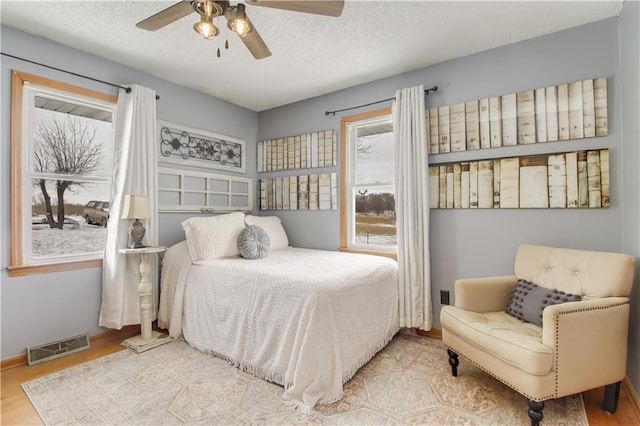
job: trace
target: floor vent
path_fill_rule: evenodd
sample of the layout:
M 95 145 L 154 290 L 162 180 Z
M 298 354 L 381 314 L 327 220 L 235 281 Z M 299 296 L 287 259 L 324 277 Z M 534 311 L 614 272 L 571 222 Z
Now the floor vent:
M 53 342 L 27 348 L 28 364 L 30 366 L 41 363 L 46 361 L 64 356 L 90 348 L 90 344 L 88 334 L 84 334 L 72 337 Z

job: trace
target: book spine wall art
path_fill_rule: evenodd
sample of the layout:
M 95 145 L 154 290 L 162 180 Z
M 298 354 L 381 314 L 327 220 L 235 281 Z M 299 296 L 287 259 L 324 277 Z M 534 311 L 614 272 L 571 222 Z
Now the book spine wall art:
M 564 153 L 540 154 L 526 156 L 430 165 L 429 170 L 430 208 L 435 209 L 462 208 L 591 208 L 610 207 L 609 149 L 599 149 Z
M 321 173 L 316 174 L 268 178 L 259 180 L 259 192 L 260 210 L 337 210 L 337 173 Z
M 323 167 L 332 167 L 337 165 L 336 130 L 327 130 L 295 136 L 290 136 L 271 140 L 259 141 L 257 145 L 257 164 L 258 172 L 270 172 Z
M 427 109 L 426 113 L 429 123 L 429 139 L 428 154 L 437 154 L 489 148 L 578 139 L 608 135 L 607 78 L 596 78 L 472 101 Z

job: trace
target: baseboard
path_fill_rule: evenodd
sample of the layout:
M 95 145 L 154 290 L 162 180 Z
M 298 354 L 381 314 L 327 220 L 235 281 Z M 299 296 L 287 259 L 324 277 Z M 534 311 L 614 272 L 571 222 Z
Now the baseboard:
M 420 335 L 437 339 L 442 340 L 442 329 L 433 328 L 432 329 L 428 331 L 420 330 L 416 330 L 417 334 Z
M 632 408 L 635 412 L 636 418 L 640 418 L 640 399 L 637 392 L 632 385 L 627 375 L 623 381 L 623 382 L 626 387 L 627 392 L 630 398 Z
M 128 325 L 119 330 L 110 330 L 89 337 L 89 342 L 94 343 L 105 339 L 116 338 L 119 336 L 131 335 L 140 329 L 139 325 Z M 0 371 L 4 371 L 13 368 L 26 365 L 28 364 L 27 354 L 26 353 L 0 361 Z
M 118 336 L 131 334 L 135 332 L 140 332 L 140 325 L 126 325 L 128 326 L 123 326 L 123 328 L 119 330 L 109 330 L 105 332 L 97 334 L 93 336 L 90 336 L 90 340 L 92 343 L 100 341 L 106 339 L 114 337 L 118 337 Z
M 12 368 L 28 364 L 27 356 L 26 351 L 25 353 L 17 356 L 0 361 L 0 371 L 4 371 Z

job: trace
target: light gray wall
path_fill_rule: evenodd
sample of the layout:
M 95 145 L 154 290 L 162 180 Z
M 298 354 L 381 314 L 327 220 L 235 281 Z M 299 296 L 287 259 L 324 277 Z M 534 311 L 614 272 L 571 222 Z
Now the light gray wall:
M 624 89 L 620 101 L 621 109 L 623 148 L 624 155 L 623 162 L 623 190 L 622 194 L 624 198 L 623 221 L 623 251 L 638 257 L 640 256 L 640 174 L 639 170 L 640 158 L 640 50 L 640 3 L 626 1 L 619 17 L 619 23 L 621 78 L 621 85 Z M 631 297 L 631 317 L 632 327 L 629 334 L 628 376 L 636 391 L 640 393 L 640 265 L 636 264 L 636 278 Z
M 326 117 L 323 111 L 343 108 L 393 97 L 397 89 L 423 83 L 427 88 L 437 84 L 439 91 L 426 97 L 427 108 L 597 77 L 608 77 L 609 135 L 605 137 L 429 156 L 430 163 L 602 148 L 609 148 L 611 157 L 611 207 L 604 209 L 482 209 L 434 210 L 430 211 L 431 231 L 430 235 L 432 294 L 435 320 L 434 327 L 439 328 L 439 291 L 443 289 L 453 292 L 456 278 L 512 274 L 515 250 L 521 242 L 565 247 L 619 252 L 623 250 L 638 256 L 638 204 L 637 55 L 625 60 L 624 73 L 635 74 L 629 88 L 621 79 L 618 35 L 619 18 L 606 20 L 458 59 L 260 113 L 258 141 L 326 129 L 340 130 L 340 117 L 390 106 L 389 102 Z M 294 245 L 335 250 L 339 244 L 339 216 L 337 212 L 275 212 L 281 217 Z M 628 359 L 636 363 L 630 370 L 637 388 L 640 322 L 636 286 L 630 332 L 634 336 Z M 635 40 L 627 49 L 637 49 L 637 18 L 628 19 L 629 9 L 637 8 L 637 2 L 631 6 L 626 3 L 622 34 Z M 626 120 L 635 122 L 635 130 L 622 131 L 621 100 L 636 107 L 625 112 Z M 623 207 L 630 217 L 624 224 L 630 226 L 631 235 L 622 227 Z M 626 168 L 622 150 L 632 152 Z M 326 169 L 340 173 L 337 167 Z M 259 179 L 273 174 L 259 174 Z M 623 243 L 628 236 L 629 244 Z
M 2 340 L 1 358 L 5 359 L 23 353 L 26 347 L 88 332 L 91 336 L 105 330 L 97 326 L 101 297 L 101 268 L 9 278 L 5 267 L 9 264 L 10 240 L 10 148 L 11 70 L 13 69 L 116 95 L 117 89 L 98 83 L 2 56 L 1 61 L 1 104 L 2 142 L 0 150 L 1 195 L 0 226 L 1 240 L 1 326 Z M 53 42 L 2 26 L 0 30 L 2 52 L 118 84 L 137 83 L 154 89 L 161 97 L 157 104 L 158 118 L 243 139 L 248 143 L 247 176 L 255 177 L 255 144 L 258 126 L 257 113 L 221 100 L 185 88 L 138 71 Z M 169 245 L 185 237 L 179 222 L 191 215 L 179 214 L 161 214 L 159 221 L 159 243 Z

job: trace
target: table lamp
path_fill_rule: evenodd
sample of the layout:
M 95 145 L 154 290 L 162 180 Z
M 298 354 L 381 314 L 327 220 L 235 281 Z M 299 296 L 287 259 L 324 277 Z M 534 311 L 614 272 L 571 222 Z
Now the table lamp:
M 147 196 L 135 195 L 125 195 L 124 205 L 122 219 L 134 219 L 134 221 L 129 229 L 129 232 L 132 243 L 130 248 L 141 248 L 145 247 L 142 243 L 145 233 L 145 228 L 139 219 L 150 219 L 149 199 Z

